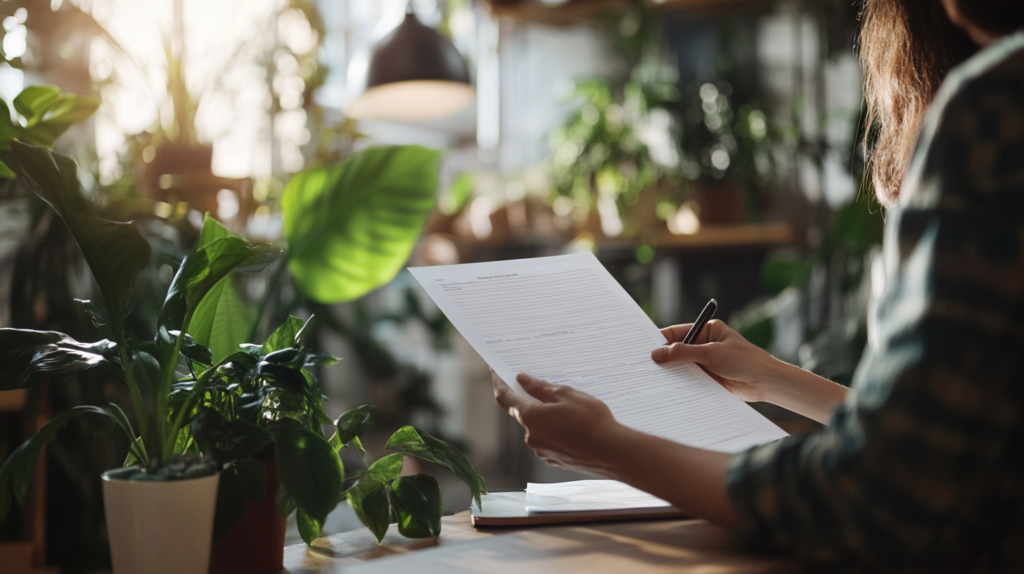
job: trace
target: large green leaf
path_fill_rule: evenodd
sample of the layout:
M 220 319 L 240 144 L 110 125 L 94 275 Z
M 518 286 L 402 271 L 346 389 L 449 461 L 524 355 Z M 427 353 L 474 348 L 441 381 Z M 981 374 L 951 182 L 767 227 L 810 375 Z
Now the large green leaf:
M 302 508 L 298 508 L 296 516 L 297 525 L 300 535 L 308 547 L 318 538 L 322 529 L 323 521 L 317 519 L 305 512 Z
M 120 426 L 119 418 L 106 409 L 93 406 L 77 406 L 56 416 L 48 422 L 30 439 L 17 448 L 8 456 L 0 470 L 0 521 L 4 520 L 10 510 L 13 500 L 17 500 L 20 505 L 24 505 L 28 489 L 31 483 L 37 459 L 42 448 L 71 420 L 85 414 L 99 415 L 112 419 Z
M 465 455 L 453 446 L 411 426 L 405 426 L 396 431 L 390 438 L 385 448 L 411 455 L 418 458 L 439 464 L 449 470 L 469 486 L 474 498 L 479 506 L 481 493 L 487 493 L 486 484 L 483 477 L 476 473 L 472 465 Z
M 106 339 L 93 343 L 81 343 L 64 334 L 56 332 L 1 328 L 0 333 L 0 391 L 23 388 L 29 385 L 35 373 L 43 372 L 58 376 L 69 376 L 95 367 L 106 366 L 123 377 L 123 370 L 117 354 L 116 344 Z
M 38 123 L 52 104 L 56 103 L 60 95 L 60 89 L 51 85 L 43 85 L 41 86 L 30 86 L 23 89 L 13 101 L 14 106 L 17 112 L 26 118 L 27 124 L 33 124 Z
M 151 249 L 134 222 L 113 222 L 97 216 L 93 205 L 82 195 L 77 177 L 77 167 L 73 159 L 51 152 L 45 148 L 27 145 L 14 141 L 9 151 L 0 150 L 0 158 L 25 179 L 29 188 L 49 204 L 65 223 L 81 250 L 104 297 L 108 310 L 117 330 L 129 312 L 128 308 L 137 274 L 148 265 Z
M 192 252 L 183 261 L 170 286 L 158 320 L 158 326 L 169 331 L 178 330 L 189 310 L 195 311 L 211 289 L 234 270 L 247 271 L 258 271 L 280 256 L 280 250 L 271 244 L 253 244 L 238 235 L 229 233 L 218 223 L 207 215 L 198 241 Z
M 326 517 L 337 504 L 342 491 L 344 472 L 340 458 L 326 440 L 310 431 L 302 428 L 282 425 L 275 430 L 273 434 L 278 469 L 281 480 L 289 495 L 301 509 L 322 524 Z
M 419 474 L 397 479 L 392 485 L 392 492 L 390 498 L 392 506 L 398 519 L 399 533 L 410 538 L 425 538 L 438 536 L 441 531 L 441 520 L 443 504 L 440 488 L 436 480 L 429 475 Z
M 383 483 L 371 480 L 365 480 L 358 483 L 346 492 L 346 498 L 364 525 L 367 526 L 376 539 L 380 543 L 387 532 L 390 521 L 390 505 L 387 494 L 387 488 Z
M 281 199 L 284 221 L 284 230 L 289 246 L 289 267 L 299 287 L 309 298 L 322 303 L 338 303 L 353 300 L 391 280 L 408 258 L 435 202 L 440 155 L 437 151 L 417 146 L 371 148 L 354 154 L 343 161 L 326 167 L 308 170 L 295 175 L 287 185 Z
M 201 408 L 191 423 L 193 436 L 204 452 L 212 456 L 218 463 L 222 464 L 253 456 L 271 443 L 271 435 L 267 430 L 257 425 L 240 420 L 228 420 L 215 410 L 208 408 Z
M 72 125 L 93 115 L 99 106 L 100 100 L 94 97 L 72 94 L 62 94 L 56 86 L 30 86 L 22 91 L 13 101 L 15 108 L 25 119 L 24 127 L 18 126 L 16 136 L 20 141 L 31 144 L 51 147 L 57 138 Z
M 228 276 L 223 279 L 213 287 L 195 310 L 188 331 L 196 342 L 209 348 L 212 353 L 212 361 L 218 362 L 239 350 L 239 344 L 247 343 L 257 319 L 255 310 L 243 301 Z
M 368 404 L 356 407 L 347 411 L 341 415 L 335 423 L 338 430 L 337 439 L 341 445 L 344 445 L 361 435 L 371 428 L 375 422 L 380 410 L 374 405 Z

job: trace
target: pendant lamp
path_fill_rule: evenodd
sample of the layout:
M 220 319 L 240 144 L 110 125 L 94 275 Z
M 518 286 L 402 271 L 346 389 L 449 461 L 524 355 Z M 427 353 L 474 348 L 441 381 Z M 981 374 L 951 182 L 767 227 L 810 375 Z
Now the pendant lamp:
M 365 91 L 346 108 L 347 115 L 357 119 L 372 119 L 398 121 L 412 121 L 437 119 L 452 115 L 470 104 L 474 97 L 466 64 L 460 53 L 450 41 L 435 30 L 421 23 L 414 13 L 410 0 L 404 20 L 374 47 L 369 64 Z

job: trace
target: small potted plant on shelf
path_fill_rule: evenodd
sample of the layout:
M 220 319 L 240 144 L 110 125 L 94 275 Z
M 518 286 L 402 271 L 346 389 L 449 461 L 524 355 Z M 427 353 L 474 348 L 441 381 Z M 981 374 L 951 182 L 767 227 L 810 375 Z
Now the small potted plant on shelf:
M 690 189 L 690 194 L 697 205 L 701 222 L 705 224 L 741 224 L 747 222 L 752 212 L 755 192 L 762 190 L 774 182 L 777 171 L 777 164 L 772 148 L 780 139 L 780 131 L 754 102 L 737 102 L 731 82 L 723 80 L 704 79 L 691 82 L 687 89 L 683 102 L 682 156 L 680 170 Z

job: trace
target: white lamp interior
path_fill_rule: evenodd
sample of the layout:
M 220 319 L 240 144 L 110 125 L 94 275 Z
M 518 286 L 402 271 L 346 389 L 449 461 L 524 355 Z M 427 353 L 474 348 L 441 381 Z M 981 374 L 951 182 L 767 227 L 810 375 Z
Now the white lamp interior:
M 438 119 L 449 116 L 471 104 L 475 96 L 474 90 L 464 83 L 430 80 L 417 80 L 385 84 L 369 88 L 346 108 L 347 115 L 353 118 L 399 121 L 414 121 Z

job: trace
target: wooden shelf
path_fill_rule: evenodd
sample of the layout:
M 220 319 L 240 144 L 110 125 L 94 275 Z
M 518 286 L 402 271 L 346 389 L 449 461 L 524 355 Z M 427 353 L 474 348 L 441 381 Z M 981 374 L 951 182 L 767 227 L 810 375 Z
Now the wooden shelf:
M 516 2 L 504 1 L 491 1 L 491 11 L 496 16 L 521 21 L 555 25 L 566 25 L 597 16 L 610 9 L 628 5 L 625 0 L 570 0 L 561 4 L 546 3 L 540 0 L 524 0 Z M 763 11 L 772 5 L 772 0 L 645 0 L 651 8 L 660 11 L 680 11 L 693 12 L 701 15 L 726 13 L 744 9 L 752 9 Z

